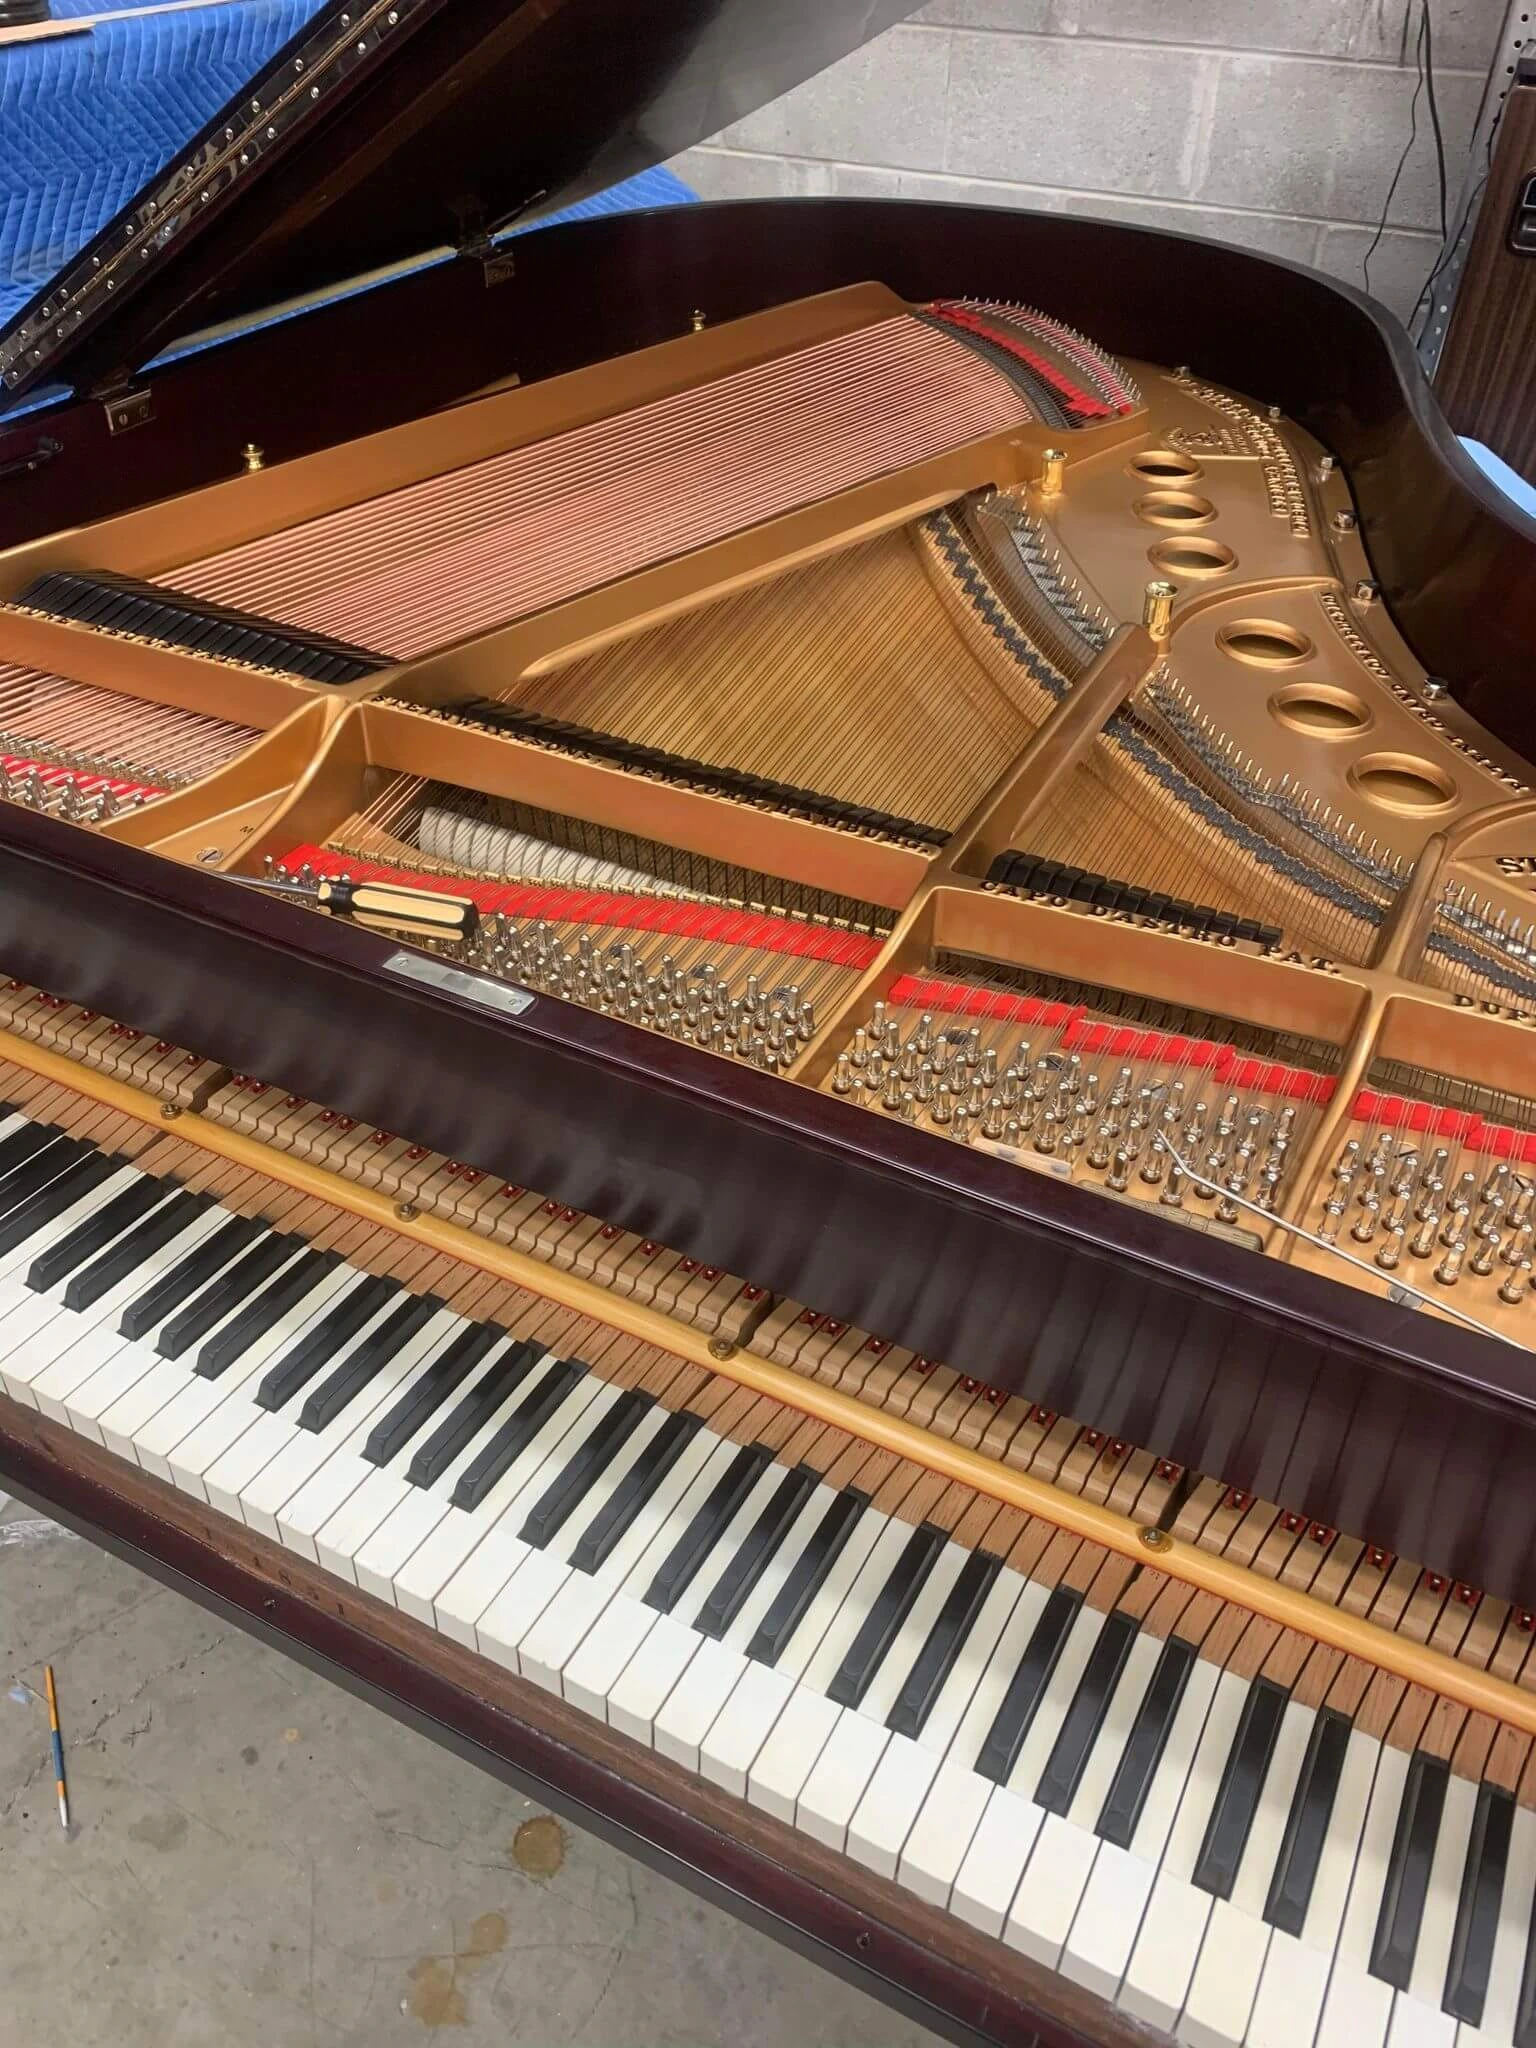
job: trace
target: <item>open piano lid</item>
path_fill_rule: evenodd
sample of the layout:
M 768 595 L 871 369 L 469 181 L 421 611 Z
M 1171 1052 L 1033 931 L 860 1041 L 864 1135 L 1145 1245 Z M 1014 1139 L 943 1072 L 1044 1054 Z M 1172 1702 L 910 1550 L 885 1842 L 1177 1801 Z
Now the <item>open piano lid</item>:
M 917 0 L 333 0 L 0 334 L 0 408 L 44 382 L 108 392 L 175 341 L 447 247 L 481 252 L 504 226 L 533 220 L 671 156 L 802 81 L 910 12 Z M 399 337 L 395 345 L 430 346 L 430 336 Z

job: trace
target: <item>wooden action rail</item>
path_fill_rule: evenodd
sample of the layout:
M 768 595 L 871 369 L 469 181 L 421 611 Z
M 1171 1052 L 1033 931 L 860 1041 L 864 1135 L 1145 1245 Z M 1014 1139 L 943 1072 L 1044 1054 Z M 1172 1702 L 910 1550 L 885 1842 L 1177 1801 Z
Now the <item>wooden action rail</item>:
M 737 1347 L 712 1343 L 666 1315 L 430 1214 L 401 1215 L 395 1200 L 186 1111 L 173 1115 L 175 1139 L 391 1233 L 433 1255 L 461 1263 L 655 1348 L 874 1448 L 927 1469 L 936 1476 L 1163 1575 L 1520 1731 L 1536 1738 L 1536 1692 L 1332 1606 L 1297 1587 L 1263 1578 L 1244 1564 L 1057 1487 Z M 164 1128 L 166 1106 L 141 1090 L 91 1071 L 9 1032 L 0 1032 L 0 1058 L 140 1126 Z

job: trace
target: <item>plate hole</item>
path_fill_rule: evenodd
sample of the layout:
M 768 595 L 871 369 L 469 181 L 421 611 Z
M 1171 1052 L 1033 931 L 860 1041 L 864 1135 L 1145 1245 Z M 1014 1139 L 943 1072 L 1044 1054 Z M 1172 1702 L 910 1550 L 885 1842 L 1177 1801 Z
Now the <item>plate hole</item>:
M 1371 723 L 1371 715 L 1366 705 L 1351 692 L 1326 684 L 1298 683 L 1278 692 L 1270 701 L 1269 710 L 1278 721 L 1310 737 L 1326 739 L 1353 737 L 1365 731 Z
M 1192 457 L 1174 450 L 1154 449 L 1144 451 L 1132 458 L 1128 466 L 1132 474 L 1149 479 L 1195 479 L 1203 474 L 1201 467 Z
M 1159 490 L 1148 493 L 1135 502 L 1135 514 L 1146 523 L 1167 527 L 1183 527 L 1207 523 L 1216 517 L 1216 507 L 1206 498 L 1191 491 Z
M 1408 755 L 1380 753 L 1366 756 L 1351 767 L 1348 780 L 1363 797 L 1382 808 L 1406 815 L 1418 815 L 1445 808 L 1456 799 L 1456 786 L 1448 774 L 1430 762 Z
M 1232 549 L 1213 539 L 1191 536 L 1157 543 L 1149 552 L 1149 560 L 1166 574 L 1187 578 L 1208 578 L 1227 573 L 1234 567 L 1237 559 Z
M 1314 651 L 1313 644 L 1303 633 L 1278 622 L 1259 619 L 1244 619 L 1233 622 L 1218 634 L 1218 644 L 1232 659 L 1262 667 L 1287 667 L 1308 659 Z

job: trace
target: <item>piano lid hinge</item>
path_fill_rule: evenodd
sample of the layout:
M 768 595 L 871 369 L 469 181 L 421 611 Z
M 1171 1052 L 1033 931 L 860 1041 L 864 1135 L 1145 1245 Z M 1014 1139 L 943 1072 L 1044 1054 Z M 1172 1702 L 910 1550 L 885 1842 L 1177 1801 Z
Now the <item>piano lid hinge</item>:
M 488 236 L 482 235 L 462 242 L 457 249 L 460 255 L 480 265 L 486 287 L 490 288 L 506 281 L 516 273 L 511 245 L 498 243 Z
M 89 395 L 102 404 L 109 435 L 117 435 L 147 423 L 155 417 L 152 391 L 148 385 L 136 386 L 131 382 L 131 372 L 121 371 L 93 385 Z

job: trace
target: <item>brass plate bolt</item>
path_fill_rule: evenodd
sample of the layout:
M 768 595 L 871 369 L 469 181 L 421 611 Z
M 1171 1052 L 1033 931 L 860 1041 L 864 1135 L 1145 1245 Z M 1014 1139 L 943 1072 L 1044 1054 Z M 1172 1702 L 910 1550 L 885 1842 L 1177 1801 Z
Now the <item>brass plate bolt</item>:
M 1334 457 L 1330 454 L 1323 454 L 1319 459 L 1317 467 L 1318 481 L 1324 481 L 1332 474 L 1335 466 Z
M 222 848 L 215 846 L 210 846 L 199 850 L 196 857 L 199 864 L 211 865 L 217 862 L 222 853 Z
M 735 1355 L 737 1347 L 724 1338 L 716 1337 L 710 1341 L 708 1348 L 712 1357 L 722 1362 L 730 1359 Z
M 162 1120 L 172 1121 L 180 1117 L 182 1113 L 181 1107 L 173 1102 L 168 1101 L 161 1104 L 159 1113 Z
M 254 443 L 247 443 L 241 451 L 244 470 L 248 473 L 257 473 L 265 468 L 265 454 L 263 449 Z
M 409 1202 L 403 1202 L 396 1205 L 394 1212 L 397 1218 L 403 1221 L 409 1221 L 415 1219 L 420 1212 L 415 1205 Z
M 1333 514 L 1331 523 L 1334 531 L 1340 534 L 1346 534 L 1354 532 L 1357 526 L 1356 514 L 1350 509 L 1340 509 Z
M 1039 480 L 1039 488 L 1042 496 L 1050 497 L 1060 494 L 1064 486 L 1066 459 L 1065 451 L 1055 448 L 1048 448 L 1043 453 L 1043 464 Z
M 1171 632 L 1173 603 L 1178 591 L 1174 583 L 1161 579 L 1154 579 L 1145 585 L 1143 623 L 1155 642 L 1167 641 Z
M 699 332 L 705 328 L 706 322 L 706 314 L 701 308 L 694 308 L 690 316 L 692 331 Z
M 1143 1548 L 1156 1553 L 1164 1553 L 1172 1548 L 1173 1539 L 1166 1531 L 1155 1526 L 1148 1526 L 1139 1530 L 1138 1539 Z
M 1375 582 L 1367 579 L 1361 579 L 1354 584 L 1352 594 L 1353 602 L 1361 607 L 1373 605 L 1379 598 L 1379 588 Z

